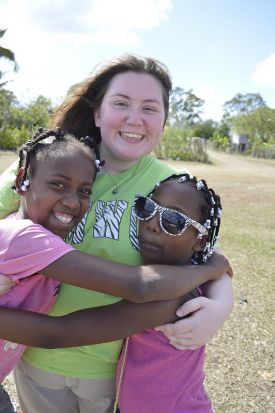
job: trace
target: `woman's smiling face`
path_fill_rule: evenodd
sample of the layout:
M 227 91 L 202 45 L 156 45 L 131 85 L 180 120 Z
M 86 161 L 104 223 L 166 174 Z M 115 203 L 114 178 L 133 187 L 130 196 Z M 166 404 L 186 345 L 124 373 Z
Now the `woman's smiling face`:
M 100 128 L 102 140 L 100 146 L 101 157 L 106 160 L 106 168 L 110 163 L 121 164 L 122 170 L 127 168 L 152 151 L 159 142 L 162 135 L 165 119 L 165 114 L 162 87 L 161 83 L 151 75 L 144 73 L 129 72 L 114 75 L 107 90 L 100 107 L 95 113 L 95 120 L 96 126 Z

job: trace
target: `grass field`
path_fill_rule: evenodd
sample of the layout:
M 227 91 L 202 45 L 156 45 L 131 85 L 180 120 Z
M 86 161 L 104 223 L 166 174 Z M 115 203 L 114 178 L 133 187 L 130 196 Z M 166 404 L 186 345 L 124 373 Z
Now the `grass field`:
M 229 258 L 235 271 L 234 276 L 235 306 L 230 318 L 216 337 L 207 347 L 206 382 L 216 413 L 275 413 L 275 376 L 274 361 L 275 327 L 274 313 L 275 285 L 274 279 L 275 265 L 275 161 L 258 159 L 247 157 L 214 152 L 210 152 L 211 164 L 171 162 L 176 169 L 186 168 L 193 174 L 199 177 L 204 177 L 221 197 L 223 205 L 223 214 L 220 246 Z M 0 155 L 0 169 L 4 170 L 14 158 L 14 154 L 3 151 Z M 13 385 L 11 375 L 5 383 L 13 391 Z

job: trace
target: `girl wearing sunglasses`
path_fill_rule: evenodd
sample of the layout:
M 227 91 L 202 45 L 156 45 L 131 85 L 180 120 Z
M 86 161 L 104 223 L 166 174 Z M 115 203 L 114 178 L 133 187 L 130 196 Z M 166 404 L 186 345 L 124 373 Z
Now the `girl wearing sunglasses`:
M 197 181 L 195 177 L 191 178 L 188 174 L 178 175 L 173 175 L 159 183 L 148 197 L 137 196 L 134 205 L 134 211 L 139 221 L 139 242 L 141 254 L 145 264 L 167 264 L 176 265 L 205 263 L 212 254 L 217 241 L 220 226 L 221 210 L 220 198 L 213 190 L 209 188 L 204 180 Z M 155 330 L 146 330 L 127 339 L 124 346 L 117 375 L 119 408 L 121 413 L 150 413 L 154 412 L 163 413 L 213 413 L 210 400 L 203 386 L 204 376 L 203 370 L 205 354 L 204 346 L 197 349 L 180 351 L 171 346 L 166 337 L 159 332 Z M 184 302 L 201 294 L 199 288 L 184 296 Z

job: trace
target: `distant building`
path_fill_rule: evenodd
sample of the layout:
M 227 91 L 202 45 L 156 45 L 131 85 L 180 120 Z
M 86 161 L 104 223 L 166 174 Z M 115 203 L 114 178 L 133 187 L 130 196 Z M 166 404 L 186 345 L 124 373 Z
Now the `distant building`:
M 242 134 L 233 132 L 231 135 L 231 141 L 233 148 L 234 149 L 235 149 L 239 152 L 243 152 L 247 150 L 248 149 L 249 141 L 249 136 L 246 134 Z

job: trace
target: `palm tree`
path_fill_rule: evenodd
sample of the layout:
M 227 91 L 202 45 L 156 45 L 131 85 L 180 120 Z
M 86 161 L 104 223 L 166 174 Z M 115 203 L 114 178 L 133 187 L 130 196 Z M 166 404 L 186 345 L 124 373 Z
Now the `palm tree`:
M 16 61 L 15 58 L 15 54 L 9 49 L 0 46 L 0 58 L 4 58 L 14 63 L 14 71 L 16 71 L 18 70 L 18 66 Z M 4 35 L 6 31 L 7 30 L 4 30 L 0 29 L 0 37 L 1 39 Z M 4 74 L 1 70 L 0 73 L 0 80 L 1 80 Z M 3 82 L 1 83 L 0 84 L 0 88 L 4 86 L 7 82 Z

